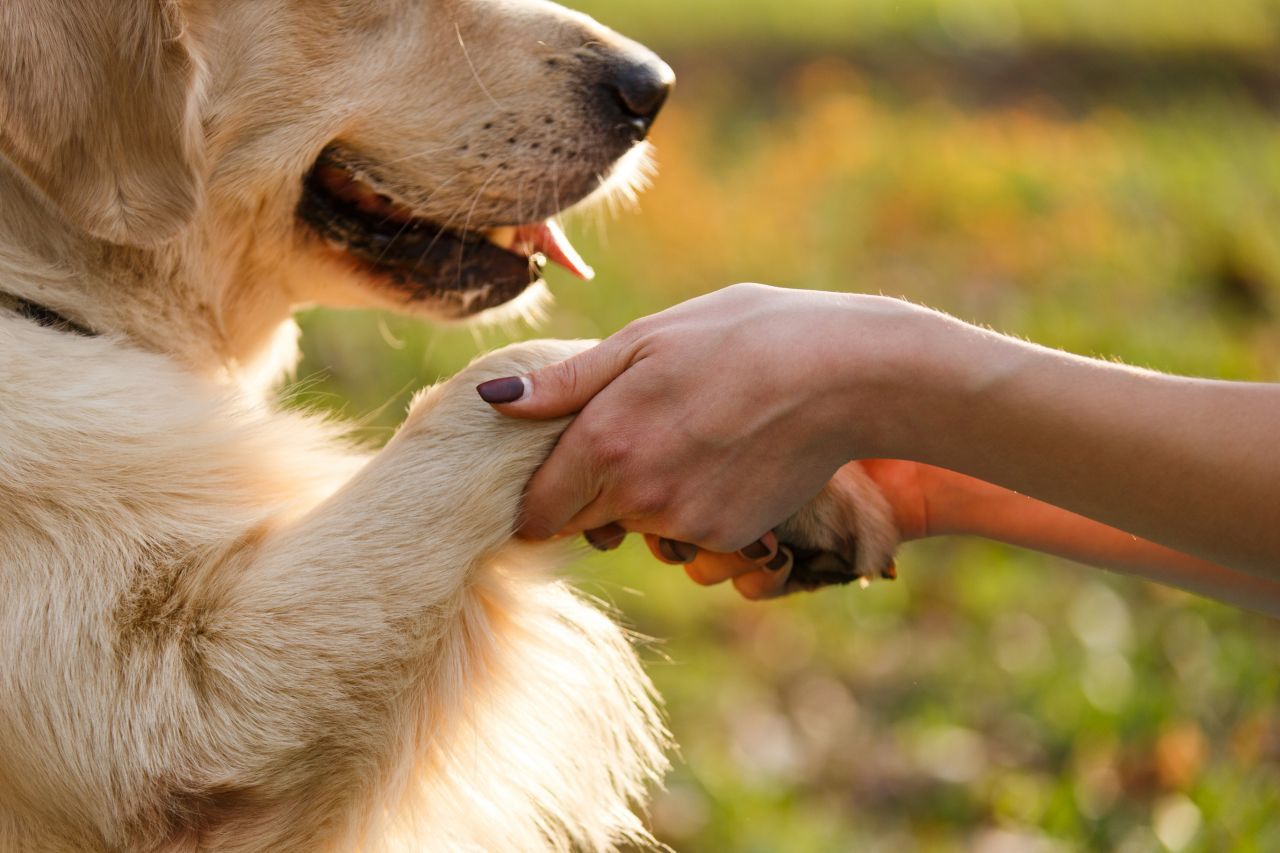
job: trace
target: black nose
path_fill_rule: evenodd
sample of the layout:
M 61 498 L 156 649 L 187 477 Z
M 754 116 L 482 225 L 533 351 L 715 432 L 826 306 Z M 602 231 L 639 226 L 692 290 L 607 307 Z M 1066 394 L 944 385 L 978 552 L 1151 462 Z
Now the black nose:
M 606 84 L 628 124 L 636 133 L 636 139 L 642 139 L 648 132 L 674 86 L 675 76 L 671 67 L 655 55 L 646 50 L 642 54 L 631 56 L 614 66 L 611 77 Z

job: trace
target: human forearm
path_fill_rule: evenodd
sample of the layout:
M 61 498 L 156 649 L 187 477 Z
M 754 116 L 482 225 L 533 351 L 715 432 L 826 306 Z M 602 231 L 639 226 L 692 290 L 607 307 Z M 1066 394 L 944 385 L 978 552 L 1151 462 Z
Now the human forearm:
M 1233 570 L 1173 550 L 1027 496 L 948 471 L 920 466 L 921 487 L 928 496 L 926 512 L 929 535 L 974 535 L 1058 556 L 1080 563 L 1140 577 L 1280 618 L 1280 582 Z
M 893 400 L 892 422 L 897 426 L 879 452 L 934 464 L 995 483 L 1221 565 L 1275 579 L 1280 578 L 1280 509 L 1274 496 L 1280 479 L 1280 457 L 1271 451 L 1280 428 L 1280 387 L 1172 377 L 1078 357 L 1017 341 L 920 311 L 917 341 L 908 359 L 912 393 Z

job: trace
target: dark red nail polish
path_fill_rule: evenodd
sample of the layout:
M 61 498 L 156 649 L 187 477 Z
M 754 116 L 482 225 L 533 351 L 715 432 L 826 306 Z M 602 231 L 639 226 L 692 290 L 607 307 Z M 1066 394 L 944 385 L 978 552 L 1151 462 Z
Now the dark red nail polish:
M 748 560 L 756 561 L 761 560 L 767 557 L 772 553 L 769 547 L 762 540 L 758 540 L 740 550 L 740 554 Z
M 523 398 L 526 392 L 526 384 L 524 379 L 520 377 L 506 377 L 485 382 L 477 386 L 477 391 L 482 400 L 489 404 L 496 405 L 513 403 Z
M 698 551 L 697 547 L 686 543 L 665 539 L 659 539 L 658 549 L 664 558 L 672 562 L 682 564 L 688 564 L 696 558 Z
M 583 536 L 592 547 L 601 552 L 609 552 L 621 546 L 626 536 L 626 530 L 616 525 L 612 525 L 602 528 L 585 531 Z
M 791 555 L 786 548 L 780 547 L 776 555 L 765 564 L 765 568 L 772 572 L 778 572 L 788 567 L 792 561 Z

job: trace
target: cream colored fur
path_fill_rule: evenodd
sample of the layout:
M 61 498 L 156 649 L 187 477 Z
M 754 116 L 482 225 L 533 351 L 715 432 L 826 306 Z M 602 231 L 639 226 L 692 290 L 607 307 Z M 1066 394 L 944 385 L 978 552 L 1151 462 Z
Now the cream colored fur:
M 291 312 L 310 302 L 397 308 L 432 318 L 459 306 L 397 297 L 301 230 L 294 216 L 303 177 L 325 144 L 340 138 L 394 168 L 398 190 L 422 213 L 460 228 L 534 220 L 561 206 L 563 193 L 599 180 L 573 74 L 594 50 L 627 50 L 629 43 L 586 18 L 539 0 L 37 0 L 0 4 L 0 291 L 37 301 L 103 333 L 84 339 L 0 310 L 0 851 L 605 850 L 647 838 L 633 810 L 664 771 L 666 737 L 649 684 L 623 631 L 549 572 L 555 553 L 511 543 L 522 488 L 565 424 L 506 420 L 479 402 L 473 388 L 482 379 L 527 371 L 575 352 L 582 345 L 544 342 L 502 350 L 415 400 L 402 429 L 374 455 L 348 446 L 332 426 L 272 407 L 270 391 L 297 357 Z M 641 147 L 605 183 L 629 182 Z
M 47 1 L 0 5 L 0 291 L 36 300 L 104 333 L 89 340 L 0 313 L 0 851 L 223 851 L 608 849 L 646 836 L 632 810 L 665 769 L 665 734 L 649 687 L 624 632 L 547 571 L 556 555 L 509 543 L 522 487 L 564 424 L 522 424 L 497 416 L 474 395 L 480 379 L 532 369 L 577 350 L 571 343 L 530 344 L 491 356 L 450 383 L 419 396 L 393 442 L 373 456 L 350 447 L 326 424 L 273 409 L 268 392 L 295 357 L 292 310 L 311 301 L 403 308 L 431 316 L 435 304 L 401 304 L 302 233 L 292 215 L 303 175 L 324 144 L 343 136 L 390 162 L 424 211 L 496 222 L 549 199 L 572 165 L 512 159 L 505 175 L 475 158 L 507 143 L 481 131 L 496 109 L 508 125 L 557 116 L 557 133 L 574 138 L 574 115 L 562 105 L 570 82 L 534 77 L 549 57 L 569 66 L 585 42 L 619 39 L 587 19 L 536 0 L 330 2 L 102 0 L 89 5 Z
M 264 850 L 371 849 L 400 840 L 402 849 L 602 849 L 642 831 L 627 807 L 662 770 L 661 727 L 645 679 L 624 637 L 608 618 L 538 571 L 539 555 L 506 547 L 523 484 L 563 425 L 516 426 L 476 403 L 473 385 L 483 378 L 531 368 L 575 350 L 570 344 L 542 344 L 501 353 L 419 399 L 395 440 L 371 460 L 346 451 L 322 425 L 270 412 L 174 367 L 170 360 L 107 340 L 79 340 L 10 319 L 0 322 L 0 431 L 6 446 L 0 465 L 0 537 L 3 706 L 0 710 L 0 850 Z

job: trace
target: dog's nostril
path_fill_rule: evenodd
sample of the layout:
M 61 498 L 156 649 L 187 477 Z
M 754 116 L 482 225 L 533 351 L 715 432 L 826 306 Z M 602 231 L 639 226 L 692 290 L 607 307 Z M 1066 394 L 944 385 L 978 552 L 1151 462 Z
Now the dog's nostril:
M 632 60 L 618 66 L 614 72 L 610 85 L 624 114 L 634 123 L 642 135 L 647 132 L 667 99 L 674 85 L 675 75 L 671 68 L 656 56 L 651 54 L 638 60 Z

